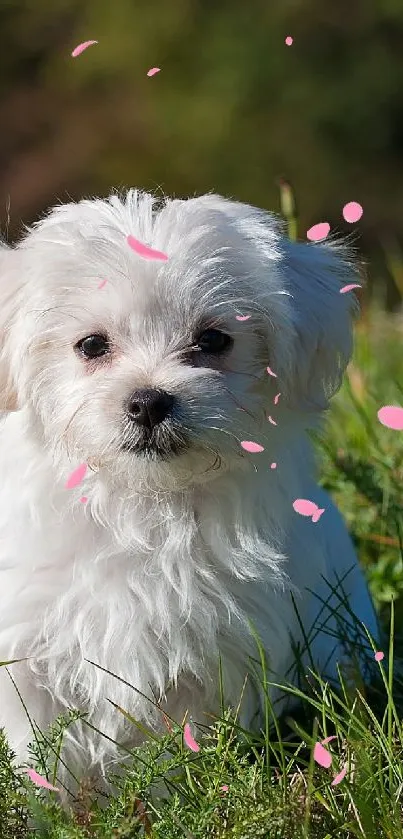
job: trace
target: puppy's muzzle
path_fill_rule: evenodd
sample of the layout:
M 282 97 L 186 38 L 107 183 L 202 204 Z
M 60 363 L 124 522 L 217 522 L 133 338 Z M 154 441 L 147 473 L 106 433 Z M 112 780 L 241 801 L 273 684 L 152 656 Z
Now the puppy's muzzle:
M 138 390 L 132 394 L 128 404 L 127 411 L 129 417 L 131 421 L 145 430 L 152 431 L 154 427 L 163 422 L 171 413 L 174 403 L 174 396 L 164 391 L 153 389 L 146 389 L 142 390 Z

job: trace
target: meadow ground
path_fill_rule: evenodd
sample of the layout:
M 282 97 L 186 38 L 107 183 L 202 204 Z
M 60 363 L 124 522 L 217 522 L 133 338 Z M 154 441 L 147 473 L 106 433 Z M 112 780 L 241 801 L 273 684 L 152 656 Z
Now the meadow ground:
M 259 738 L 239 730 L 235 717 L 223 708 L 222 718 L 199 739 L 199 752 L 189 749 L 178 726 L 161 739 L 152 739 L 136 753 L 119 795 L 102 811 L 92 805 L 84 787 L 79 811 L 68 816 L 58 806 L 58 794 L 38 788 L 13 763 L 5 740 L 0 738 L 0 839 L 112 839 L 130 839 L 145 835 L 157 839 L 198 839 L 205 836 L 219 839 L 328 839 L 360 837 L 367 839 L 403 839 L 403 750 L 402 693 L 396 665 L 401 647 L 398 629 L 403 626 L 403 432 L 387 429 L 377 421 L 377 409 L 386 404 L 403 405 L 403 319 L 384 314 L 379 306 L 365 310 L 356 332 L 356 352 L 340 394 L 335 399 L 322 440 L 316 441 L 321 464 L 321 482 L 332 493 L 346 519 L 366 573 L 385 631 L 394 643 L 384 645 L 385 659 L 378 664 L 378 680 L 370 691 L 358 683 L 354 692 L 343 681 L 337 694 L 319 679 L 310 678 L 311 686 L 301 693 L 301 711 L 280 728 L 271 729 L 271 708 L 267 701 L 265 733 Z M 333 734 L 334 739 L 325 746 L 332 756 L 331 766 L 325 769 L 314 760 L 314 744 Z M 169 796 L 161 802 L 152 796 L 153 788 L 170 769 Z M 41 758 L 35 743 L 32 765 L 53 784 L 56 779 Z M 54 730 L 51 741 L 57 752 L 62 726 Z M 40 736 L 41 754 L 52 751 Z M 36 827 L 28 826 L 28 815 L 34 816 Z M 345 770 L 343 779 L 335 777 Z

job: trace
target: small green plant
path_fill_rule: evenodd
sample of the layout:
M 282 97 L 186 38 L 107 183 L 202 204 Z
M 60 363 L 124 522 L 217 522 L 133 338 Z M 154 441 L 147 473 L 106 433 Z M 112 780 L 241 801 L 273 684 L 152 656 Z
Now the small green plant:
M 289 711 L 287 720 L 273 725 L 273 713 L 268 692 L 269 684 L 265 681 L 267 729 L 258 736 L 239 727 L 237 713 L 226 710 L 216 722 L 200 731 L 198 738 L 200 749 L 196 754 L 186 747 L 181 727 L 174 724 L 165 736 L 152 739 L 134 751 L 123 775 L 115 779 L 116 793 L 103 808 L 83 795 L 71 812 L 61 809 L 57 794 L 37 789 L 17 768 L 4 736 L 0 735 L 0 789 L 1 839 L 111 839 L 131 839 L 146 835 L 155 839 L 170 839 L 211 837 L 215 839 L 288 839 L 291 834 L 298 839 L 331 839 L 335 837 L 375 839 L 403 839 L 403 726 L 393 691 L 394 658 L 392 609 L 390 653 L 386 667 L 382 661 L 376 665 L 382 692 L 374 692 L 375 704 L 361 686 L 354 685 L 341 673 L 337 690 L 312 671 L 305 688 L 284 687 L 300 703 L 299 712 Z M 326 748 L 331 756 L 331 767 L 323 768 L 313 760 L 315 744 L 332 737 Z M 56 742 L 62 727 L 59 721 L 53 732 Z M 161 783 L 164 779 L 167 792 L 161 799 Z M 36 747 L 33 754 L 43 760 Z

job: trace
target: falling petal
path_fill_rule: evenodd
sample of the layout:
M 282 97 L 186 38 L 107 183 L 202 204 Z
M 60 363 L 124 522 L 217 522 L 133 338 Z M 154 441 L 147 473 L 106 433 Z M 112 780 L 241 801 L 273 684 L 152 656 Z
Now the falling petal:
M 403 430 L 403 408 L 399 406 L 384 406 L 378 411 L 377 415 L 380 422 L 385 426 L 391 429 L 398 430 Z
M 140 256 L 145 259 L 152 260 L 168 261 L 168 255 L 158 250 L 155 250 L 142 243 L 131 235 L 127 235 L 127 242 L 131 249 Z
M 86 473 L 88 467 L 86 463 L 82 463 L 72 472 L 66 482 L 65 487 L 67 489 L 72 489 L 79 485 L 83 479 Z
M 250 319 L 251 316 L 250 315 L 240 316 L 242 315 L 237 315 L 236 318 L 236 320 L 241 321 L 245 321 L 249 319 Z
M 362 217 L 363 213 L 363 209 L 361 205 L 357 202 L 352 201 L 346 204 L 343 208 L 343 216 L 345 220 L 349 223 L 354 223 L 358 221 Z
M 258 453 L 264 451 L 264 447 L 257 443 L 252 441 L 242 441 L 241 444 L 242 448 L 247 451 L 251 453 Z
M 85 503 L 88 501 L 88 497 L 87 496 L 83 496 L 80 498 L 80 502 Z
M 296 499 L 293 503 L 293 507 L 296 512 L 304 516 L 308 516 L 310 517 L 315 514 L 318 510 L 318 505 L 308 499 L 301 499 Z
M 270 468 L 273 470 L 277 468 L 277 463 L 273 462 L 273 464 L 272 462 Z
M 347 771 L 347 765 L 345 765 L 341 771 L 336 775 L 331 784 L 332 786 L 336 786 L 337 785 L 343 780 L 346 775 Z
M 271 424 L 276 426 L 277 424 L 269 414 L 267 417 L 268 420 Z
M 184 739 L 185 743 L 192 751 L 196 752 L 200 752 L 200 747 L 197 743 L 193 737 L 190 728 L 190 726 L 187 722 L 184 727 Z
M 273 377 L 277 378 L 277 374 L 274 373 L 269 366 L 265 368 L 266 369 L 269 375 Z
M 229 788 L 228 785 L 222 785 L 220 788 L 221 791 L 226 792 L 227 792 Z
M 330 226 L 327 222 L 323 222 L 315 225 L 310 228 L 307 232 L 307 238 L 311 241 L 317 241 L 322 240 L 326 238 L 330 230 Z
M 30 768 L 24 770 L 27 774 L 30 779 L 36 786 L 40 787 L 57 792 L 59 792 L 59 789 L 48 782 L 47 779 L 38 774 L 34 769 Z
M 323 746 L 332 741 L 336 739 L 337 739 L 337 737 L 336 735 L 332 735 L 325 738 L 321 741 L 321 745 L 323 745 Z
M 160 68 L 156 67 L 152 67 L 147 73 L 147 77 L 151 77 L 160 72 Z
M 343 294 L 348 292 L 356 288 L 362 288 L 362 285 L 354 283 L 353 284 L 349 284 L 345 286 L 340 289 L 340 293 Z
M 280 397 L 281 395 L 281 393 L 278 393 L 274 398 L 274 405 L 277 405 Z
M 96 40 L 89 40 L 82 43 L 81 43 L 75 48 L 74 49 L 71 54 L 72 57 L 76 57 L 78 56 L 85 50 L 90 46 L 98 43 L 98 41 Z
M 316 742 L 314 749 L 313 756 L 316 763 L 325 768 L 330 768 L 332 761 L 332 755 L 324 748 L 320 742 Z
M 292 36 L 287 36 L 285 39 L 285 43 L 287 46 L 291 46 L 293 42 L 293 40 Z
M 101 289 L 106 285 L 107 281 L 105 278 L 104 280 L 102 280 L 98 286 L 98 289 Z
M 381 662 L 384 658 L 384 654 L 382 651 L 378 651 L 377 653 L 376 651 L 374 657 L 377 662 Z
M 312 522 L 315 523 L 320 520 L 321 515 L 325 512 L 325 509 L 324 508 L 320 509 L 319 508 L 313 513 L 312 518 Z

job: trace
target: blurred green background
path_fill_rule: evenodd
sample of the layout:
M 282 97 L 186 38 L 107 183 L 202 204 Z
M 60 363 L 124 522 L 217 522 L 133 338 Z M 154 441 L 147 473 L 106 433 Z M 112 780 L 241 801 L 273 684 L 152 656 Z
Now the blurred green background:
M 342 217 L 342 206 L 351 199 L 362 204 L 365 213 L 358 226 L 358 246 L 371 260 L 374 275 L 382 277 L 389 307 L 400 300 L 382 251 L 396 248 L 403 235 L 403 48 L 403 0 L 170 0 L 0 0 L 0 123 L 1 229 L 12 237 L 56 200 L 110 192 L 111 187 L 136 186 L 182 196 L 210 190 L 279 211 L 278 178 L 282 175 L 292 183 L 298 199 L 301 236 L 312 224 L 325 219 L 339 232 L 352 232 Z M 90 38 L 100 41 L 77 58 L 70 57 L 74 46 Z M 161 67 L 161 72 L 150 79 L 146 74 L 151 66 Z M 295 39 L 291 47 L 284 45 L 288 34 Z

